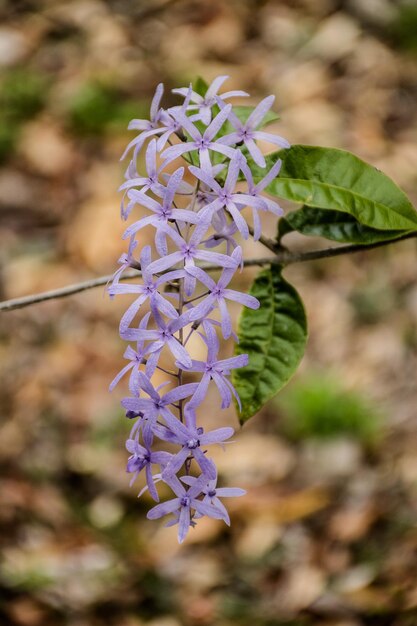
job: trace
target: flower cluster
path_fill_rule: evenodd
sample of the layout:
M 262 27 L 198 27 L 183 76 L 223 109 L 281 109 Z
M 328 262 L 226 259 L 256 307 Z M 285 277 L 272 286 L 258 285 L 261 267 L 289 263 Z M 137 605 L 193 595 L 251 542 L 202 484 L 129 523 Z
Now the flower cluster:
M 120 320 L 120 337 L 134 344 L 128 346 L 124 355 L 128 362 L 111 383 L 110 390 L 129 372 L 129 396 L 121 401 L 133 426 L 126 447 L 130 454 L 127 466 L 133 482 L 143 469 L 150 496 L 159 503 L 157 484 L 161 482 L 171 489 L 175 497 L 152 508 L 147 515 L 150 520 L 173 514 L 167 525 L 178 524 L 178 538 L 181 543 L 192 525 L 204 515 L 230 523 L 228 514 L 220 498 L 243 495 L 244 491 L 236 488 L 217 488 L 217 468 L 207 453 L 209 446 L 229 441 L 234 431 L 228 426 L 206 432 L 197 420 L 197 413 L 211 383 L 215 383 L 220 395 L 222 408 L 229 407 L 234 396 L 239 404 L 239 398 L 229 379 L 232 370 L 246 366 L 247 354 L 220 360 L 220 337 L 238 339 L 233 331 L 228 306 L 229 300 L 254 309 L 260 305 L 255 298 L 229 288 L 230 281 L 243 264 L 241 248 L 236 239 L 238 233 L 246 240 L 249 235 L 249 226 L 242 212 L 246 206 L 252 209 L 254 239 L 261 236 L 260 213 L 268 211 L 281 216 L 282 209 L 262 193 L 279 171 L 279 160 L 256 185 L 249 166 L 252 161 L 266 169 L 266 161 L 256 141 L 261 140 L 283 147 L 290 146 L 283 138 L 259 130 L 274 101 L 274 96 L 266 97 L 256 108 L 232 107 L 228 98 L 248 95 L 240 91 L 219 92 L 226 76 L 215 79 L 202 96 L 191 88 L 173 90 L 184 98 L 182 105 L 164 109 L 160 107 L 164 87 L 159 84 L 152 102 L 149 120 L 134 119 L 128 127 L 139 131 L 122 157 L 131 156 L 121 188 L 124 194 L 121 206 L 122 219 L 127 219 L 137 205 L 147 213 L 129 226 L 123 236 L 129 243 L 128 252 L 119 259 L 120 267 L 108 289 L 111 296 L 119 294 L 134 294 L 134 300 Z M 203 343 L 206 357 L 203 361 L 194 359 L 190 349 L 190 338 L 195 332 Z M 154 246 L 140 246 L 139 259 L 134 256 L 142 229 L 153 228 Z M 141 283 L 120 283 L 124 269 L 141 267 Z M 167 381 L 155 387 L 153 382 L 156 369 L 166 373 Z M 222 271 L 217 281 L 208 274 L 207 263 Z M 143 151 L 146 173 L 138 173 L 138 157 Z M 153 448 L 157 440 L 168 443 L 170 452 Z M 173 368 L 162 367 L 161 354 L 170 358 Z M 198 382 L 182 382 L 188 372 L 200 378 Z M 148 313 L 140 315 L 146 302 Z M 182 165 L 176 168 L 175 161 L 181 158 Z M 199 473 L 197 477 L 190 475 L 191 469 Z M 245 188 L 236 189 L 240 180 Z

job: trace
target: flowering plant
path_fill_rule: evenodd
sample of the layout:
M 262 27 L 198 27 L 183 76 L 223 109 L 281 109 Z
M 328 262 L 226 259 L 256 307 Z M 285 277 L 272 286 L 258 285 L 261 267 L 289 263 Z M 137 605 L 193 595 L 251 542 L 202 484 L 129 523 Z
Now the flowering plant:
M 242 251 L 236 238 L 239 233 L 246 240 L 249 236 L 249 226 L 242 212 L 247 205 L 252 209 L 254 238 L 261 237 L 260 212 L 283 213 L 278 204 L 264 195 L 264 189 L 278 174 L 282 162 L 276 161 L 269 169 L 256 142 L 261 139 L 282 147 L 290 147 L 283 138 L 259 130 L 274 101 L 274 96 L 267 97 L 246 116 L 225 102 L 232 97 L 248 95 L 243 91 L 218 93 L 226 77 L 217 77 L 202 95 L 191 88 L 173 91 L 184 97 L 183 105 L 160 109 L 163 86 L 158 86 L 151 107 L 150 120 L 133 120 L 129 127 L 140 131 L 125 153 L 131 157 L 121 189 L 124 193 L 121 208 L 122 217 L 126 220 L 137 205 L 148 212 L 128 227 L 122 237 L 129 240 L 129 250 L 109 287 L 109 294 L 135 294 L 135 299 L 121 319 L 119 332 L 122 339 L 136 342 L 136 350 L 129 346 L 124 355 L 129 361 L 109 386 L 112 390 L 125 373 L 130 372 L 129 387 L 131 395 L 122 401 L 127 417 L 135 421 L 126 447 L 131 454 L 126 470 L 135 476 L 145 469 L 148 491 L 157 503 L 159 498 L 155 483 L 162 480 L 178 497 L 154 507 L 147 516 L 153 519 L 172 512 L 179 525 L 178 540 L 183 540 L 191 524 L 204 515 L 229 522 L 228 514 L 217 495 L 243 495 L 242 489 L 216 489 L 217 469 L 207 454 L 207 446 L 221 444 L 233 436 L 233 429 L 227 426 L 207 433 L 198 422 L 197 413 L 212 380 L 218 389 L 222 408 L 229 407 L 233 397 L 240 403 L 239 397 L 230 379 L 231 372 L 248 364 L 247 353 L 221 360 L 218 332 L 226 339 L 235 337 L 227 302 L 234 301 L 252 309 L 260 307 L 257 298 L 228 288 L 233 275 L 242 268 Z M 141 284 L 120 282 L 123 270 L 131 264 L 142 228 L 153 226 L 156 257 L 153 261 L 151 246 L 142 246 L 140 252 Z M 155 388 L 151 380 L 156 368 L 161 369 L 160 356 L 169 350 L 175 369 L 167 372 L 167 381 Z M 205 344 L 206 360 L 192 359 L 189 340 L 196 332 Z M 248 157 L 266 171 L 263 180 L 255 184 L 248 163 Z M 180 447 L 176 453 L 152 451 L 155 439 Z M 199 261 L 209 263 L 222 269 L 219 279 L 214 281 Z M 148 139 L 145 155 L 146 174 L 137 172 L 138 157 Z M 185 371 L 201 375 L 198 383 L 183 383 Z M 193 461 L 201 475 L 192 483 L 188 480 Z M 169 165 L 180 157 L 187 159 L 186 163 L 169 173 Z M 165 393 L 160 390 L 173 379 L 177 385 Z M 150 312 L 140 316 L 145 301 L 149 304 Z M 243 189 L 237 189 L 238 179 L 246 183 Z M 226 247 L 224 252 L 213 251 L 217 247 Z M 137 313 L 141 319 L 135 324 Z
M 120 266 L 108 288 L 110 295 L 133 294 L 135 298 L 122 317 L 119 329 L 121 338 L 136 345 L 127 347 L 124 357 L 129 361 L 110 384 L 111 390 L 128 371 L 130 395 L 121 401 L 127 416 L 134 423 L 126 446 L 131 455 L 126 470 L 133 475 L 132 482 L 143 469 L 149 494 L 157 504 L 147 513 L 150 520 L 173 514 L 167 525 L 178 524 L 178 538 L 181 543 L 189 530 L 203 515 L 231 523 L 226 509 L 219 497 L 244 495 L 240 488 L 217 488 L 218 471 L 208 452 L 209 446 L 229 442 L 234 430 L 228 426 L 206 431 L 201 424 L 199 410 L 212 382 L 219 393 L 222 409 L 229 407 L 234 397 L 242 422 L 250 417 L 289 380 L 302 358 L 307 334 L 305 311 L 297 293 L 280 274 L 286 257 L 280 238 L 292 231 L 323 236 L 338 241 L 362 245 L 405 236 L 417 229 L 417 215 L 406 197 L 388 178 L 345 151 L 291 145 L 281 137 L 263 130 L 264 125 L 277 118 L 270 112 L 275 96 L 266 97 L 254 108 L 231 105 L 228 99 L 249 95 L 241 91 L 219 92 L 227 77 L 220 76 L 209 86 L 200 80 L 192 87 L 173 90 L 184 98 L 182 104 L 163 109 L 160 105 L 164 87 L 159 84 L 151 105 L 150 120 L 133 120 L 128 127 L 139 131 L 122 156 L 131 155 L 122 189 L 121 215 L 126 221 L 137 206 L 146 213 L 126 228 L 123 238 L 129 241 L 128 252 L 119 259 Z M 249 295 L 230 288 L 229 283 L 245 264 L 238 238 L 247 239 L 251 235 L 281 256 L 282 264 L 273 263 L 257 277 Z M 282 209 L 270 195 L 304 203 L 304 207 L 281 218 L 276 243 L 262 236 L 261 214 L 268 212 L 281 217 Z M 239 338 L 234 357 L 220 358 L 220 338 Z M 234 332 L 228 307 L 230 300 L 244 306 L 237 336 Z M 123 273 L 129 266 L 141 270 L 141 282 L 125 283 Z M 193 358 L 191 338 L 198 337 L 204 347 L 204 360 Z M 143 228 L 153 228 L 154 246 L 140 244 Z M 159 504 L 158 487 L 162 482 L 175 496 Z M 265 156 L 257 143 L 261 140 L 282 149 Z M 158 369 L 166 375 L 166 380 L 155 388 L 153 378 Z M 138 158 L 143 151 L 146 172 L 138 172 Z M 184 382 L 189 372 L 199 377 L 198 382 Z M 222 272 L 216 281 L 208 274 L 213 268 Z M 169 450 L 155 449 L 155 443 L 169 444 Z M 246 218 L 245 207 L 251 208 L 251 225 Z M 164 365 L 168 354 L 171 366 Z M 139 260 L 133 255 L 138 247 Z M 145 303 L 149 310 L 142 314 Z

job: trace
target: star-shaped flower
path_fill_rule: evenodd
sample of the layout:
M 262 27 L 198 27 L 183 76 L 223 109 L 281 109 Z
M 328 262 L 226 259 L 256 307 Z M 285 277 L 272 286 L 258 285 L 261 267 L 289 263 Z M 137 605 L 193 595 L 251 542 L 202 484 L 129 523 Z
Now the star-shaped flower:
M 124 398 L 121 403 L 126 410 L 144 414 L 141 418 L 145 433 L 155 432 L 157 417 L 162 416 L 165 421 L 170 420 L 176 420 L 168 407 L 179 401 L 191 396 L 197 387 L 197 383 L 190 383 L 178 386 L 161 396 L 159 392 L 161 388 L 169 383 L 164 383 L 155 389 L 150 380 L 143 372 L 139 372 L 137 377 L 138 385 L 137 397 L 132 397 Z M 150 397 L 146 398 L 139 395 L 143 391 Z
M 222 137 L 217 141 L 227 146 L 239 144 L 243 142 L 256 164 L 265 168 L 266 164 L 264 156 L 255 142 L 255 140 L 263 140 L 283 148 L 290 148 L 289 142 L 283 138 L 277 135 L 257 130 L 265 116 L 271 108 L 275 100 L 275 96 L 271 95 L 262 100 L 252 112 L 244 124 L 233 112 L 230 112 L 228 118 L 236 131 Z M 219 99 L 219 106 L 224 106 Z
M 201 491 L 204 495 L 203 502 L 214 506 L 223 513 L 222 519 L 224 520 L 227 525 L 230 525 L 230 517 L 225 507 L 219 498 L 228 497 L 239 497 L 246 494 L 245 490 L 238 488 L 217 488 L 217 476 L 216 478 L 207 482 L 207 484 L 202 487 Z M 184 483 L 192 487 L 198 479 L 192 476 L 184 476 L 180 478 Z M 198 512 L 195 517 L 197 518 L 200 516 Z
M 216 473 L 214 463 L 209 459 L 205 455 L 201 448 L 207 445 L 222 443 L 233 435 L 234 431 L 231 427 L 220 428 L 205 433 L 203 428 L 194 426 L 194 415 L 191 409 L 187 413 L 187 424 L 182 423 L 170 413 L 163 416 L 166 423 L 166 427 L 155 426 L 154 431 L 159 438 L 182 446 L 181 450 L 174 456 L 164 470 L 163 477 L 172 475 L 177 473 L 189 456 L 193 456 L 204 474 L 209 478 L 214 478 Z
M 152 440 L 152 434 L 150 430 L 144 433 L 144 446 L 140 444 L 137 438 L 133 439 L 128 439 L 126 443 L 126 448 L 131 454 L 127 463 L 126 471 L 133 474 L 132 478 L 130 482 L 130 486 L 132 485 L 141 471 L 145 468 L 147 487 L 151 496 L 155 501 L 159 502 L 159 497 L 155 485 L 155 476 L 152 475 L 152 464 L 159 464 L 162 470 L 169 462 L 172 456 L 170 453 L 162 451 L 155 451 L 151 450 Z M 139 495 L 143 494 L 142 490 Z
M 132 236 L 129 242 L 128 252 L 123 254 L 119 257 L 118 262 L 120 266 L 113 275 L 111 279 L 111 285 L 106 287 L 108 291 L 114 287 L 119 284 L 120 279 L 124 271 L 128 268 L 132 266 L 132 263 L 138 264 L 138 261 L 134 258 L 133 253 L 138 244 Z M 112 297 L 111 293 L 109 297 Z
M 185 154 L 190 152 L 199 151 L 200 166 L 210 172 L 212 167 L 209 155 L 210 150 L 224 155 L 232 159 L 235 150 L 214 139 L 231 112 L 231 105 L 226 105 L 223 110 L 219 112 L 202 134 L 189 118 L 181 111 L 174 111 L 173 115 L 183 128 L 189 135 L 192 139 L 185 142 L 171 146 L 164 151 L 161 156 L 165 159 L 166 164 Z
M 222 519 L 223 513 L 211 504 L 202 501 L 198 499 L 201 494 L 201 489 L 207 480 L 203 474 L 187 491 L 176 476 L 167 476 L 163 479 L 172 489 L 176 497 L 163 503 L 157 505 L 148 512 L 147 518 L 152 520 L 160 518 L 171 513 L 178 514 L 178 539 L 179 543 L 183 542 L 188 532 L 189 528 L 193 525 L 192 521 L 193 515 L 192 510 L 196 511 L 202 516 L 207 516 L 216 519 Z
M 236 269 L 236 264 L 235 260 L 227 255 L 198 248 L 205 234 L 210 226 L 210 216 L 198 213 L 199 222 L 195 229 L 187 241 L 172 228 L 160 226 L 173 241 L 179 250 L 151 263 L 148 268 L 151 273 L 158 274 L 163 272 L 167 269 L 181 263 L 185 269 L 195 265 L 195 260 L 200 260 L 215 264 L 224 267 Z M 195 287 L 195 277 L 190 273 L 185 275 L 184 282 L 184 289 L 187 296 L 191 296 Z
M 111 285 L 108 289 L 111 296 L 118 294 L 138 294 L 137 298 L 129 307 L 120 320 L 119 330 L 121 337 L 125 337 L 135 316 L 146 300 L 149 300 L 152 310 L 158 309 L 164 315 L 172 319 L 178 318 L 178 312 L 170 302 L 164 298 L 158 290 L 165 284 L 184 277 L 184 270 L 177 270 L 163 274 L 161 277 L 154 279 L 153 273 L 149 271 L 149 267 L 152 261 L 151 256 L 151 246 L 145 246 L 142 250 L 140 259 L 142 278 L 142 283 L 138 284 L 126 283 L 119 283 L 115 285 Z M 164 295 L 171 295 L 171 297 L 177 298 L 178 294 L 169 294 L 165 293 Z
M 167 130 L 164 126 L 160 126 L 163 111 L 160 107 L 160 103 L 162 98 L 164 89 L 162 83 L 158 84 L 158 85 L 150 107 L 150 120 L 140 119 L 134 119 L 129 123 L 128 128 L 130 130 L 141 130 L 140 134 L 129 143 L 121 158 L 122 161 L 133 147 L 134 149 L 134 155 L 132 161 L 135 162 L 139 152 L 146 140 L 153 135 L 160 134 Z
M 241 168 L 248 185 L 248 194 L 254 197 L 261 197 L 267 208 L 260 210 L 266 210 L 278 216 L 282 216 L 283 210 L 276 202 L 262 195 L 261 194 L 264 189 L 277 177 L 282 165 L 282 161 L 278 159 L 264 178 L 255 184 L 253 178 L 252 173 L 246 161 L 241 164 Z M 254 227 L 254 239 L 255 241 L 259 240 L 262 231 L 262 227 L 257 208 L 253 206 L 252 211 Z
M 195 224 L 199 222 L 197 214 L 190 210 L 174 208 L 174 199 L 178 188 L 181 183 L 184 172 L 184 168 L 180 167 L 169 178 L 165 192 L 162 201 L 158 202 L 141 191 L 133 189 L 128 191 L 128 197 L 137 204 L 144 206 L 153 212 L 153 214 L 140 219 L 127 228 L 123 235 L 124 239 L 131 237 L 144 227 L 151 225 L 156 229 L 155 239 L 155 243 L 158 253 L 162 256 L 167 255 L 166 231 L 160 227 L 168 225 L 169 221 L 177 221 Z
M 155 371 L 158 359 L 158 355 L 154 353 L 148 356 L 148 349 L 143 340 L 137 341 L 135 350 L 130 346 L 127 347 L 123 356 L 126 359 L 130 362 L 118 373 L 109 386 L 109 390 L 112 391 L 124 375 L 126 375 L 130 370 L 129 387 L 133 394 L 138 385 L 138 381 L 137 379 L 140 365 L 145 362 L 146 364 L 145 370 L 148 377 L 151 377 Z M 150 318 L 151 312 L 148 312 L 141 320 L 139 324 L 139 329 L 146 329 Z
M 220 347 L 217 333 L 212 325 L 203 323 L 205 332 L 205 340 L 207 347 L 207 357 L 205 361 L 192 360 L 192 365 L 185 370 L 193 372 L 201 372 L 202 376 L 192 397 L 188 404 L 188 408 L 196 408 L 202 403 L 206 396 L 208 387 L 211 380 L 214 381 L 218 389 L 222 400 L 221 407 L 223 409 L 229 407 L 232 399 L 232 393 L 241 407 L 240 400 L 236 391 L 228 378 L 232 369 L 243 367 L 248 364 L 248 355 L 244 354 L 226 359 L 219 360 L 218 355 Z
M 201 213 L 203 219 L 207 214 L 211 217 L 217 212 L 224 209 L 230 214 L 239 231 L 246 240 L 249 236 L 249 229 L 246 221 L 241 214 L 240 209 L 247 205 L 262 210 L 266 210 L 267 206 L 262 198 L 244 193 L 236 192 L 236 185 L 244 158 L 240 152 L 236 151 L 229 164 L 228 173 L 223 187 L 217 182 L 213 176 L 204 169 L 192 166 L 188 167 L 191 173 L 210 188 L 210 194 L 214 199 L 208 204 L 204 208 Z
M 123 220 L 127 218 L 136 202 L 135 198 L 131 198 L 129 203 L 125 207 L 124 200 L 126 195 L 131 188 L 140 187 L 140 191 L 144 194 L 149 190 L 159 197 L 164 197 L 165 191 L 164 186 L 159 182 L 158 177 L 164 165 L 158 167 L 156 157 L 157 152 L 156 145 L 156 139 L 152 139 L 147 147 L 145 160 L 147 176 L 129 175 L 127 180 L 120 186 L 119 191 L 125 191 L 121 203 L 121 212 Z
M 193 266 L 188 266 L 185 270 L 187 274 L 191 274 L 194 278 L 202 283 L 209 291 L 208 295 L 189 312 L 190 320 L 197 320 L 204 319 L 215 307 L 219 308 L 221 316 L 221 324 L 223 336 L 226 340 L 232 335 L 232 325 L 230 315 L 227 308 L 226 300 L 232 300 L 252 309 L 259 309 L 259 302 L 255 297 L 227 288 L 227 286 L 233 277 L 238 266 L 241 260 L 241 248 L 237 247 L 233 252 L 231 257 L 235 262 L 234 268 L 224 268 L 217 284 L 203 269 Z
M 201 119 L 205 125 L 210 124 L 212 117 L 212 107 L 217 104 L 217 99 L 225 100 L 234 97 L 246 97 L 250 94 L 240 90 L 229 91 L 222 94 L 217 94 L 223 84 L 230 76 L 217 76 L 209 86 L 204 96 L 203 96 L 192 90 L 190 95 L 190 90 L 186 88 L 173 89 L 171 92 L 185 96 L 189 95 L 191 102 L 195 103 L 187 107 L 188 111 L 193 111 L 197 110 L 199 112 L 192 119 Z

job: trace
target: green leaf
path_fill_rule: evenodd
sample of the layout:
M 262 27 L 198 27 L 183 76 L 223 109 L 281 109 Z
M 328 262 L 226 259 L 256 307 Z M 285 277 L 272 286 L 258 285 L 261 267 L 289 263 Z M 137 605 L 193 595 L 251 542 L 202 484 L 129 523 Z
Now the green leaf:
M 266 188 L 270 193 L 279 197 L 313 207 L 344 212 L 354 216 L 362 225 L 381 230 L 417 230 L 417 213 L 407 197 L 393 181 L 377 169 L 348 152 L 336 149 L 297 145 L 272 154 L 267 157 L 269 167 L 280 157 L 283 162 L 279 176 Z M 266 170 L 253 166 L 254 177 L 260 178 L 264 176 Z
M 193 85 L 193 90 L 197 93 L 202 96 L 205 96 L 206 93 L 208 88 L 208 84 L 206 82 L 203 78 L 199 76 Z
M 241 399 L 242 407 L 240 414 L 241 424 L 251 417 L 286 384 L 297 368 L 304 353 L 307 336 L 307 321 L 302 301 L 294 288 L 284 280 L 281 274 L 282 268 L 276 264 L 262 271 L 253 283 L 250 293 L 260 301 L 260 308 L 256 310 L 244 309 L 240 317 L 238 333 L 239 343 L 236 348 L 236 354 L 248 353 L 249 357 L 249 365 L 233 372 L 232 381 Z
M 279 223 L 279 235 L 281 239 L 287 233 L 295 230 L 307 236 L 320 236 L 341 243 L 345 243 L 362 244 L 366 245 L 398 238 L 412 231 L 394 230 L 377 230 L 361 224 L 350 214 L 337 211 L 304 206 L 299 210 L 288 213 Z

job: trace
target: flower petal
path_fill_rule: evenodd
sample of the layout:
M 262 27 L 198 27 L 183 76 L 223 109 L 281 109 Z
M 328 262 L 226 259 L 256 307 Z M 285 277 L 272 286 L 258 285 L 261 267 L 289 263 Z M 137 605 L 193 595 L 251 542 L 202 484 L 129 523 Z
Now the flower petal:
M 200 440 L 202 445 L 207 445 L 212 444 L 221 443 L 225 440 L 233 436 L 234 432 L 234 429 L 230 427 L 223 427 L 215 430 L 204 433 L 200 436 Z
M 190 508 L 182 506 L 180 512 L 179 520 L 178 525 L 178 540 L 180 544 L 183 542 L 188 532 L 190 525 Z
M 224 298 L 240 303 L 249 308 L 254 309 L 258 309 L 260 305 L 259 301 L 254 297 L 248 294 L 246 294 L 229 289 L 225 289 L 223 293 Z
M 147 518 L 151 520 L 157 519 L 166 515 L 174 512 L 178 510 L 180 506 L 180 498 L 175 498 L 157 505 L 150 510 L 147 514 Z
M 210 517 L 216 519 L 223 519 L 223 513 L 213 505 L 197 500 L 193 500 L 192 503 L 193 508 L 201 514 L 201 515 Z
M 246 123 L 246 127 L 255 130 L 261 123 L 263 119 L 267 113 L 272 107 L 275 100 L 275 95 L 270 95 L 263 99 L 256 107 L 252 112 L 248 118 Z

